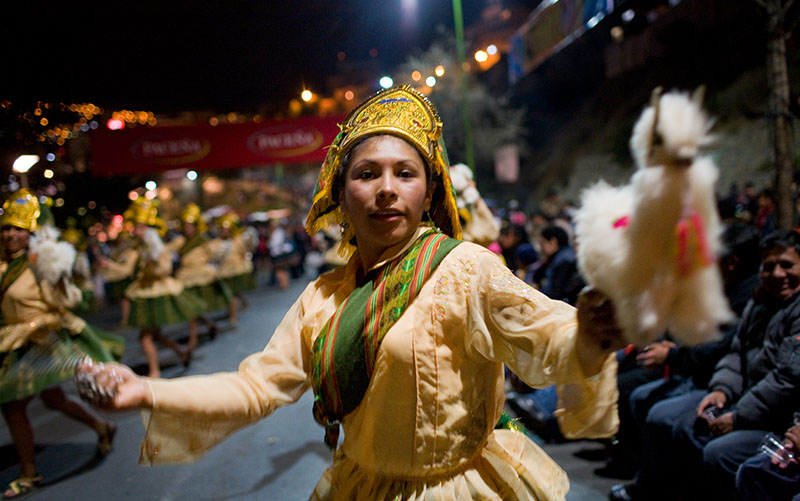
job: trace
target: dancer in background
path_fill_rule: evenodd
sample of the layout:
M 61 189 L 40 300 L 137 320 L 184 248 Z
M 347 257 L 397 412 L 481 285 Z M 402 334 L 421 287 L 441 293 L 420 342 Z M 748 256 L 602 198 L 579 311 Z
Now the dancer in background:
M 175 271 L 175 276 L 189 292 L 203 300 L 206 306 L 203 312 L 189 321 L 189 348 L 194 349 L 198 344 L 197 321 L 199 320 L 207 326 L 210 338 L 214 339 L 218 331 L 217 326 L 206 314 L 212 312 L 229 308 L 233 297 L 230 289 L 219 277 L 217 265 L 225 256 L 230 249 L 221 239 L 211 239 L 207 232 L 208 228 L 198 205 L 190 203 L 180 212 L 181 234 L 167 244 L 169 250 L 178 254 L 180 263 Z
M 246 307 L 247 302 L 243 292 L 255 289 L 256 287 L 252 258 L 254 249 L 258 242 L 258 235 L 253 227 L 245 228 L 240 218 L 233 212 L 227 212 L 216 220 L 220 238 L 229 243 L 230 249 L 219 268 L 219 276 L 229 288 L 233 296 L 229 309 L 229 317 L 231 325 L 235 326 L 238 322 L 238 312 Z
M 127 287 L 134 281 L 136 267 L 139 257 L 137 247 L 137 241 L 127 230 L 123 229 L 112 243 L 110 255 L 105 259 L 98 255 L 102 264 L 99 271 L 107 285 L 108 297 L 113 300 L 119 302 L 121 310 L 120 327 L 128 326 L 130 315 L 131 303 L 125 294 Z
M 3 316 L 0 331 L 0 406 L 20 461 L 20 474 L 2 495 L 7 500 L 33 491 L 42 479 L 36 468 L 33 430 L 26 409 L 31 399 L 38 394 L 46 406 L 81 422 L 95 430 L 98 434 L 97 453 L 104 456 L 110 452 L 116 428 L 113 422 L 105 420 L 80 401 L 66 395 L 58 383 L 72 378 L 75 364 L 86 355 L 99 362 L 114 361 L 113 351 L 121 355 L 123 342 L 120 338 L 95 330 L 69 311 L 81 302 L 81 291 L 71 282 L 71 272 L 76 253 L 70 243 L 57 241 L 58 233 L 52 225 L 41 229 L 37 221 L 41 212 L 39 202 L 28 190 L 23 189 L 14 193 L 4 202 L 0 225 L 0 243 L 3 249 L 0 264 L 0 312 Z
M 137 240 L 138 257 L 136 265 L 135 279 L 125 291 L 125 295 L 131 302 L 130 325 L 140 328 L 139 340 L 148 362 L 148 376 L 153 377 L 160 377 L 160 366 L 155 341 L 174 350 L 184 366 L 188 366 L 191 358 L 191 348 L 180 344 L 171 338 L 162 334 L 162 326 L 183 323 L 195 318 L 203 311 L 204 305 L 200 299 L 184 290 L 183 284 L 171 276 L 172 268 L 171 256 L 160 237 L 166 230 L 165 222 L 158 216 L 158 210 L 155 202 L 139 197 L 124 214 L 126 221 L 134 225 L 134 236 Z M 110 265 L 107 261 L 101 263 L 101 268 Z

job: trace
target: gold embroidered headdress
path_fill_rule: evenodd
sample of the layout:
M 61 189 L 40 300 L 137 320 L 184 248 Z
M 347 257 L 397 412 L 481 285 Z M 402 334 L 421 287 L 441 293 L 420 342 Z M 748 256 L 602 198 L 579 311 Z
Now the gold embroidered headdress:
M 205 233 L 208 229 L 205 221 L 202 216 L 200 207 L 194 203 L 190 203 L 182 209 L 180 213 L 180 219 L 181 223 L 186 223 L 195 224 L 197 233 Z
M 0 226 L 12 226 L 32 232 L 38 229 L 38 219 L 41 213 L 39 201 L 29 190 L 23 188 L 11 194 L 2 206 L 3 212 L 0 218 Z
M 449 165 L 442 135 L 442 123 L 434 106 L 426 97 L 409 86 L 383 90 L 355 108 L 340 126 L 341 131 L 329 148 L 316 185 L 312 206 L 306 220 L 306 231 L 311 234 L 333 225 L 340 225 L 346 220 L 338 199 L 334 199 L 333 185 L 342 166 L 342 160 L 349 150 L 362 138 L 378 134 L 390 134 L 405 140 L 419 151 L 430 167 L 436 185 L 430 211 L 431 218 L 443 233 L 457 239 L 461 239 L 461 230 L 454 193 L 449 175 Z M 343 230 L 339 253 L 346 258 L 355 249 L 351 242 L 355 234 L 351 225 Z
M 165 236 L 167 228 L 166 224 L 162 218 L 158 215 L 158 204 L 156 200 L 149 200 L 144 197 L 140 197 L 133 201 L 129 208 L 124 212 L 123 216 L 125 221 L 144 224 L 157 229 L 160 236 Z

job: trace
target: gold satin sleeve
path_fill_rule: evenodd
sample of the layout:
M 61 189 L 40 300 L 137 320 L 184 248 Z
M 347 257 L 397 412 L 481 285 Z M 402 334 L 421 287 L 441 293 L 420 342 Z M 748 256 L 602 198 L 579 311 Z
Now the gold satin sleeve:
M 108 260 L 106 266 L 100 269 L 100 273 L 107 282 L 116 282 L 130 277 L 134 274 L 138 257 L 138 252 L 134 249 L 128 249 L 122 253 L 118 260 Z
M 273 413 L 277 408 L 297 401 L 309 387 L 309 349 L 302 333 L 302 321 L 305 309 L 304 300 L 313 293 L 313 282 L 290 309 L 281 322 L 264 350 L 248 357 L 241 363 L 237 372 L 172 379 L 148 379 L 153 398 L 153 410 L 142 412 L 147 434 L 141 447 L 140 464 L 182 463 L 194 461 L 214 446 L 236 431 Z
M 608 354 L 598 374 L 590 373 L 582 364 L 577 354 L 576 345 L 578 341 L 576 312 L 575 308 L 561 301 L 552 300 L 520 280 L 491 253 L 487 251 L 477 254 L 475 268 L 481 270 L 469 287 L 467 333 L 468 350 L 477 356 L 503 363 L 530 386 L 539 388 L 555 384 L 558 389 L 559 399 L 556 413 L 562 433 L 569 438 L 590 438 L 607 437 L 616 432 L 619 423 L 617 409 L 617 366 L 614 354 Z

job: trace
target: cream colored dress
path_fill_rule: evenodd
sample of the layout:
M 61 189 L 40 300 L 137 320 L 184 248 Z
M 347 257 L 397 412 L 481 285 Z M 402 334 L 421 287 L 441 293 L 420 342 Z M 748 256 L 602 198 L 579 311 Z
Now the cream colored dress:
M 232 236 L 228 241 L 230 249 L 226 256 L 220 265 L 218 274 L 222 279 L 231 278 L 252 273 L 253 272 L 252 253 L 252 246 L 243 234 Z
M 611 354 L 598 375 L 585 374 L 575 352 L 577 322 L 574 307 L 549 299 L 513 276 L 492 252 L 466 241 L 450 252 L 382 341 L 373 377 L 360 405 L 342 420 L 344 438 L 332 462 L 311 495 L 311 499 L 358 500 L 395 499 L 563 499 L 569 487 L 565 472 L 521 432 L 494 429 L 503 409 L 503 363 L 534 387 L 561 384 L 559 421 L 566 436 L 598 437 L 611 435 L 617 427 L 616 361 Z M 359 259 L 356 255 L 346 266 L 333 271 L 312 282 L 282 320 L 264 351 L 242 361 L 238 372 L 165 380 L 148 380 L 154 400 L 153 410 L 144 414 L 147 431 L 140 455 L 143 464 L 193 461 L 235 430 L 269 416 L 276 408 L 297 401 L 310 385 L 309 349 L 323 325 L 354 288 Z M 378 266 L 404 249 L 389 249 Z
M 45 281 L 37 281 L 32 271 L 29 267 L 11 284 L 3 296 L 1 304 L 3 323 L 0 329 L 0 353 L 11 351 L 21 347 L 27 343 L 41 341 L 48 333 L 66 327 L 73 335 L 81 332 L 88 324 L 68 310 L 77 306 L 81 299 L 80 289 L 70 282 L 63 291 Z M 3 260 L 0 264 L 0 277 L 6 270 L 9 263 Z
M 209 240 L 180 256 L 180 264 L 175 271 L 175 276 L 186 288 L 211 285 L 219 278 L 219 269 L 212 263 L 223 257 L 227 249 L 227 245 L 221 239 L 209 239 Z M 186 241 L 186 237 L 180 235 L 165 245 L 171 252 L 178 252 Z

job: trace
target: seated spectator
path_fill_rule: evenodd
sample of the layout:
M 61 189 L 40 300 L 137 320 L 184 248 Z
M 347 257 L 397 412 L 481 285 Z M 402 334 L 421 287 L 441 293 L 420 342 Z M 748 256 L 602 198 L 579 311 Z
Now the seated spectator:
M 710 391 L 697 390 L 658 402 L 648 413 L 644 435 L 646 455 L 635 483 L 628 486 L 615 486 L 610 495 L 611 499 L 675 499 L 682 495 L 705 493 L 705 499 L 730 499 L 734 497 L 734 476 L 739 465 L 755 453 L 758 444 L 767 431 L 784 430 L 791 421 L 793 408 L 798 389 L 798 381 L 787 367 L 800 328 L 800 234 L 780 229 L 761 241 L 760 286 L 746 307 L 729 351 L 717 365 L 708 387 Z
M 501 228 L 498 243 L 501 249 L 502 255 L 506 264 L 512 272 L 516 272 L 517 262 L 515 254 L 518 248 L 529 241 L 524 226 L 516 224 L 509 224 Z
M 736 477 L 737 500 L 742 501 L 760 501 L 764 500 L 781 501 L 800 500 L 800 469 L 798 465 L 797 455 L 800 454 L 800 423 L 796 423 L 785 432 L 783 444 L 787 451 L 796 456 L 791 459 L 784 454 L 782 460 L 764 453 L 760 453 L 749 458 L 739 467 Z
M 735 331 L 735 326 L 729 326 L 718 340 L 692 347 L 678 346 L 668 336 L 646 347 L 636 354 L 636 361 L 641 367 L 659 370 L 662 376 L 640 385 L 632 390 L 627 383 L 635 373 L 620 371 L 619 379 L 620 401 L 619 405 L 620 425 L 612 463 L 598 473 L 625 479 L 626 468 L 633 468 L 632 478 L 641 463 L 644 445 L 642 441 L 648 412 L 659 401 L 685 394 L 698 389 L 706 389 L 715 365 L 729 350 Z M 725 252 L 719 260 L 727 297 L 733 311 L 740 315 L 747 300 L 751 297 L 758 282 L 759 250 L 759 233 L 753 226 L 738 223 L 726 226 L 722 239 Z M 626 487 L 633 490 L 633 486 L 613 486 L 617 492 Z
M 569 235 L 561 226 L 551 225 L 542 230 L 541 237 L 541 247 L 543 263 L 534 276 L 534 281 L 541 292 L 553 299 L 562 300 L 570 304 L 576 304 L 578 293 L 586 284 L 578 272 L 576 254 L 569 241 Z

